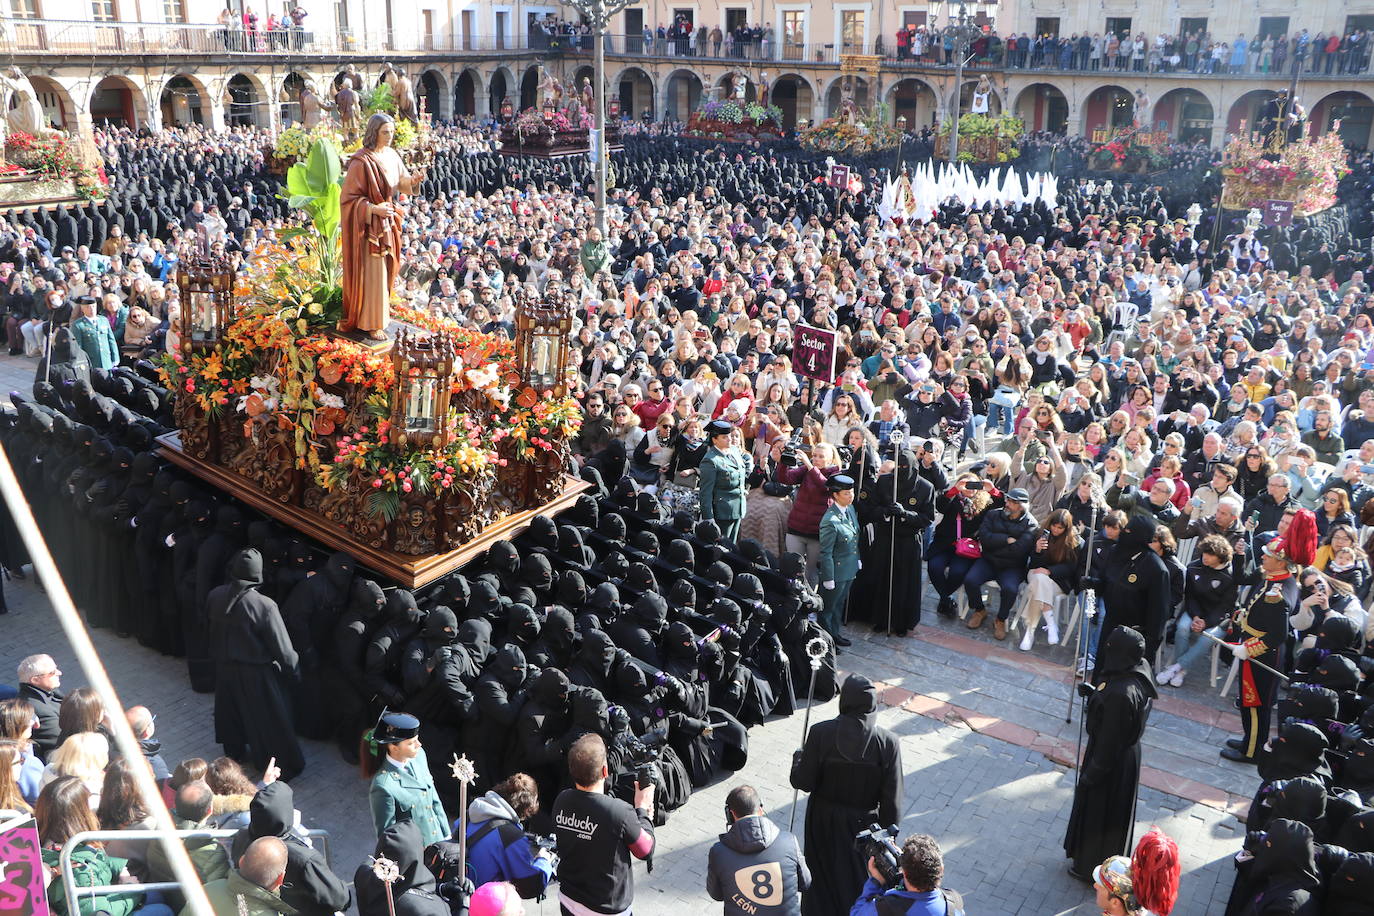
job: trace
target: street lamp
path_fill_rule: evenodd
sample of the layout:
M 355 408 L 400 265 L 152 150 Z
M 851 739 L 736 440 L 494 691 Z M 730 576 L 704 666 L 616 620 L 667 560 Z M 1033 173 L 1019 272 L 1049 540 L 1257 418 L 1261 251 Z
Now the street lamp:
M 951 39 L 955 60 L 955 78 L 953 96 L 953 109 L 948 158 L 951 163 L 957 162 L 959 135 L 959 121 L 961 102 L 963 71 L 970 45 L 981 34 L 982 28 L 977 22 L 977 17 L 983 5 L 983 0 L 973 0 L 973 13 L 969 12 L 969 4 L 964 0 L 959 0 L 957 13 L 953 12 L 953 0 L 934 0 L 931 5 L 937 8 L 942 4 L 949 8 L 948 25 L 933 29 L 935 35 Z
M 609 150 L 606 135 L 606 115 L 605 36 L 612 17 L 631 5 L 634 0 L 565 0 L 566 5 L 578 11 L 596 35 L 594 59 L 596 89 L 594 93 L 594 108 L 595 136 L 591 145 L 596 177 L 596 222 L 604 240 L 609 239 L 606 212 L 606 187 L 608 180 Z

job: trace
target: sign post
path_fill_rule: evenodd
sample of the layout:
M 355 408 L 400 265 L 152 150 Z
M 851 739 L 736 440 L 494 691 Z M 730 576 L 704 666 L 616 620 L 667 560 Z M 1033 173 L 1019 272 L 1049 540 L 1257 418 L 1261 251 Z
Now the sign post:
M 1270 227 L 1291 227 L 1295 205 L 1293 201 L 1277 199 L 1269 199 L 1262 202 L 1263 224 Z
M 794 371 L 803 377 L 826 385 L 833 384 L 835 377 L 836 343 L 836 335 L 834 331 L 799 323 L 795 328 L 792 358 Z

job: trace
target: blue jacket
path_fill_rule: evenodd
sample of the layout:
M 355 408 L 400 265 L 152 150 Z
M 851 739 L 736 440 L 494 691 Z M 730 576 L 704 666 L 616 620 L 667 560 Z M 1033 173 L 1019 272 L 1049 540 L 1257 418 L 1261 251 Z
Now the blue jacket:
M 491 791 L 471 802 L 468 811 L 467 836 L 470 843 L 467 854 L 468 874 L 476 886 L 492 881 L 508 881 L 514 886 L 522 899 L 534 899 L 543 893 L 553 877 L 553 863 L 549 858 L 535 856 L 536 851 L 521 827 L 515 811 L 498 793 Z M 484 829 L 492 820 L 498 822 L 494 829 Z M 474 842 L 473 837 L 483 830 L 483 835 Z
M 940 889 L 927 892 L 912 892 L 902 887 L 884 891 L 883 886 L 870 876 L 857 900 L 850 910 L 850 916 L 876 916 L 880 913 L 904 913 L 910 916 L 963 916 L 963 911 L 950 904 Z M 908 903 L 907 909 L 898 909 L 899 903 Z M 881 898 L 883 905 L 880 910 L 878 902 Z

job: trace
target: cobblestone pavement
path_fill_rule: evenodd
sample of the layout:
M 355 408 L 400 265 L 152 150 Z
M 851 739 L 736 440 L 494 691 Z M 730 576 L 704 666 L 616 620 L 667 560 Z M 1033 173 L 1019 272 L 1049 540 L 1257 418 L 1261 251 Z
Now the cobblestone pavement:
M 1044 729 L 1076 736 L 1077 723 L 1064 727 L 1060 704 L 1067 695 L 1065 683 L 1006 664 L 999 657 L 979 658 L 980 642 L 933 627 L 922 638 L 900 641 L 861 636 L 841 659 L 847 669 L 864 672 L 889 684 L 879 721 L 901 736 L 906 794 L 902 831 L 934 833 L 945 851 L 949 886 L 965 894 L 969 914 L 1095 914 L 1088 889 L 1066 876 L 1060 843 L 1071 803 L 1073 774 L 1024 737 Z M 636 912 L 648 916 L 682 914 L 697 906 L 719 912 L 704 892 L 706 853 L 721 828 L 723 801 L 730 786 L 746 780 L 758 787 L 772 816 L 786 826 L 793 802 L 787 776 L 792 751 L 799 742 L 802 720 L 798 715 L 751 730 L 751 757 L 745 770 L 699 792 L 661 828 L 652 876 L 639 867 Z M 94 639 L 125 705 L 148 704 L 158 715 L 158 730 L 167 760 L 216 755 L 209 697 L 189 690 L 183 663 L 97 629 Z M 1227 858 L 1237 849 L 1243 827 L 1225 808 L 1142 787 L 1139 812 L 1140 831 L 1156 823 L 1179 840 L 1185 856 L 1179 914 L 1219 912 L 1229 891 L 1231 868 Z M 371 849 L 372 841 L 364 781 L 329 745 L 305 741 L 308 768 L 293 786 L 306 825 L 330 830 L 332 863 L 346 877 Z M 45 597 L 32 580 L 5 583 L 10 615 L 0 617 L 0 672 L 13 672 L 18 659 L 32 651 L 48 651 L 58 660 L 68 690 L 85 682 Z M 1216 761 L 1210 727 L 1157 710 L 1145 754 L 1146 766 L 1167 766 L 1166 747 L 1177 745 L 1177 758 L 1211 779 L 1253 792 L 1254 776 Z M 930 641 L 944 637 L 963 640 L 965 655 Z M 835 715 L 833 702 L 814 708 L 815 721 Z M 921 698 L 948 700 L 948 708 L 922 706 Z M 557 913 L 548 901 L 530 912 Z M 988 710 L 987 717 L 971 713 L 970 706 Z M 802 798 L 797 827 L 799 833 L 806 801 Z

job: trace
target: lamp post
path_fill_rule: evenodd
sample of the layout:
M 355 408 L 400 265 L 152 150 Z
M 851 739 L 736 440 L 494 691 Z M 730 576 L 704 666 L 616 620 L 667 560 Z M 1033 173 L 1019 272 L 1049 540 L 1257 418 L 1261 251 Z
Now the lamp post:
M 608 237 L 606 206 L 606 187 L 608 179 L 609 156 L 605 120 L 606 113 L 605 37 L 611 18 L 631 4 L 632 0 L 566 0 L 566 4 L 579 12 L 595 34 L 594 62 L 596 87 L 594 94 L 595 139 L 592 145 L 593 165 L 595 172 L 595 191 L 596 223 L 605 241 Z
M 946 6 L 951 8 L 946 26 L 934 30 L 936 35 L 951 38 L 955 57 L 955 78 L 948 161 L 952 163 L 957 162 L 959 135 L 959 119 L 961 104 L 963 70 L 971 43 L 982 31 L 976 20 L 983 0 L 974 0 L 974 9 L 971 14 L 966 0 L 959 0 L 957 13 L 952 12 L 952 0 L 944 0 Z M 940 6 L 940 0 L 931 5 Z

